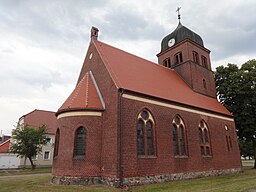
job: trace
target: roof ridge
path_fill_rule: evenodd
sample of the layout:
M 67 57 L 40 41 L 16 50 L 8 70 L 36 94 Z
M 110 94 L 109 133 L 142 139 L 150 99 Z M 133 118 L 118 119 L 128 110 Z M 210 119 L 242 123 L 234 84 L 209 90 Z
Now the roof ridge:
M 85 105 L 87 108 L 89 101 L 89 73 L 88 72 L 85 74 L 86 78 L 86 85 L 85 83 L 86 87 L 86 91 L 85 89 L 86 92 L 85 99 Z
M 91 71 L 87 71 L 79 82 L 79 83 L 72 92 L 66 100 L 59 109 L 57 113 L 63 110 L 68 109 L 87 109 L 91 108 L 96 109 L 105 109 L 104 104 L 103 100 L 102 102 L 102 97 L 96 87 L 95 83 L 92 79 L 92 76 Z
M 76 98 L 77 98 L 79 92 L 82 85 L 82 83 L 85 79 L 87 72 L 82 79 L 81 79 L 79 83 L 76 87 L 74 91 L 75 91 L 74 94 L 74 95 L 71 100 L 69 104 L 70 107 L 73 103 L 75 99 Z
M 26 114 L 21 116 L 21 118 L 27 116 L 32 113 L 36 111 L 48 112 L 52 113 L 56 113 L 57 112 L 47 110 L 35 109 L 31 111 Z
M 1 143 L 0 142 L 0 146 L 4 145 L 5 144 L 11 140 L 11 138 L 9 138 L 9 139 Z
M 98 86 L 93 74 L 92 71 L 89 71 L 90 78 L 92 82 L 94 87 L 95 87 L 97 94 L 99 97 L 101 104 L 104 110 L 105 108 L 105 102 L 104 101 L 101 93 Z
M 114 84 L 115 84 L 116 88 L 120 88 L 121 86 L 121 84 L 111 68 L 109 64 L 108 65 L 108 66 L 105 65 L 107 70 L 109 73 L 109 74 L 113 80 Z M 98 43 L 101 43 L 109 46 L 111 46 L 100 41 L 96 41 L 98 42 L 97 43 L 94 41 L 91 42 L 93 42 L 95 46 L 98 51 L 98 52 L 102 59 L 102 60 L 106 61 L 103 63 L 109 63 L 106 57 L 104 57 L 104 54 L 101 48 L 97 46 L 97 44 Z M 120 85 L 117 85 L 118 84 Z

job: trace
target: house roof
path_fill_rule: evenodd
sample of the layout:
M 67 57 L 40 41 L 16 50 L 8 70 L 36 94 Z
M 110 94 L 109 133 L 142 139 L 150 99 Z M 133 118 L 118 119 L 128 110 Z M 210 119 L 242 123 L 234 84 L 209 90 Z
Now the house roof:
M 0 144 L 0 153 L 8 153 L 9 152 L 10 140 L 9 138 L 8 140 L 7 140 L 4 142 Z
M 85 109 L 103 110 L 104 108 L 104 103 L 96 83 L 93 76 L 92 72 L 90 71 L 91 72 L 87 72 L 77 85 L 76 87 L 71 94 L 59 109 L 58 111 L 66 110 Z
M 175 102 L 210 111 L 219 113 L 230 116 L 231 114 L 228 110 L 215 99 L 195 92 L 190 88 L 174 70 L 167 68 L 129 53 L 96 40 L 92 40 L 101 57 L 115 84 L 117 88 L 121 88 L 144 94 L 162 99 L 171 101 Z
M 35 109 L 35 110 L 23 116 L 24 118 L 24 124 L 37 127 L 42 125 L 46 125 L 47 126 L 47 130 L 46 130 L 48 134 L 55 134 L 55 133 L 57 129 L 57 120 L 55 114 L 55 112 L 42 110 Z

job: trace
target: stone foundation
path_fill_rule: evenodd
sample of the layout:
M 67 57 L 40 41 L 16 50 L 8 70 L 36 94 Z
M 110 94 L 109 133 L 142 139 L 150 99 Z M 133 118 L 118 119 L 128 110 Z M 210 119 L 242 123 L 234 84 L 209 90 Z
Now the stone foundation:
M 242 171 L 242 169 L 238 168 L 234 169 L 218 170 L 206 171 L 202 172 L 198 172 L 180 173 L 168 174 L 153 176 L 140 177 L 124 178 L 123 181 L 123 185 L 137 185 L 153 183 L 160 183 L 177 180 L 190 179 L 205 177 L 212 176 L 216 176 L 232 174 L 238 173 Z
M 239 168 L 234 169 L 218 170 L 207 171 L 201 172 L 179 173 L 171 174 L 167 174 L 154 176 L 136 177 L 127 178 L 123 178 L 123 183 L 122 185 L 126 186 L 137 185 L 153 183 L 160 183 L 177 180 L 188 179 L 198 178 L 202 177 L 215 176 L 231 174 L 239 173 L 243 170 Z M 98 177 L 75 177 L 57 176 L 53 176 L 52 179 L 52 183 L 54 184 L 69 185 L 88 185 L 99 184 L 112 186 L 117 187 L 121 186 L 120 185 L 120 181 L 118 178 Z
M 51 180 L 51 181 L 53 184 L 68 185 L 93 185 L 98 184 L 107 185 L 115 187 L 119 187 L 120 183 L 120 181 L 118 178 L 100 177 L 76 177 L 58 176 L 53 176 Z

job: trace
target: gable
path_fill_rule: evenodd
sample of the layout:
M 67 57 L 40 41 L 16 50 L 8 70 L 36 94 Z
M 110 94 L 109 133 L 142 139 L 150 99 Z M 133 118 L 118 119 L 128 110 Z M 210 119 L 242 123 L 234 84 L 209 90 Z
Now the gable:
M 101 57 L 101 58 L 109 72 L 112 79 L 115 83 L 116 87 L 128 90 L 150 96 L 166 100 L 177 103 L 183 105 L 199 108 L 203 110 L 211 111 L 222 114 L 226 115 L 231 116 L 231 113 L 214 98 L 209 97 L 195 92 L 190 88 L 174 70 L 166 68 L 157 64 L 131 54 L 111 46 L 99 41 L 93 41 L 93 45 L 94 44 Z
M 57 127 L 57 120 L 55 114 L 56 113 L 51 111 L 37 110 L 37 109 L 23 116 L 24 118 L 24 124 L 26 124 L 32 126 L 38 127 L 39 126 L 45 125 L 47 126 L 47 130 L 46 130 L 48 134 L 55 134 Z
M 5 153 L 9 152 L 10 140 L 9 138 L 8 140 L 0 144 L 0 153 Z

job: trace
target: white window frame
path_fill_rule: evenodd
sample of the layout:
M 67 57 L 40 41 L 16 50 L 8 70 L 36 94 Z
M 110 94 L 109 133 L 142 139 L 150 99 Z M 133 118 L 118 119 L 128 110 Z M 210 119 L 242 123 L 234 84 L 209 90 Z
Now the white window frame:
M 51 152 L 49 151 L 44 151 L 43 158 L 44 160 L 50 160 L 50 156 Z M 45 158 L 45 153 L 48 152 L 48 154 L 49 152 L 48 159 Z
M 51 141 L 47 142 L 47 144 L 51 144 L 52 142 L 52 138 L 48 137 L 47 136 L 46 140 L 49 139 Z

